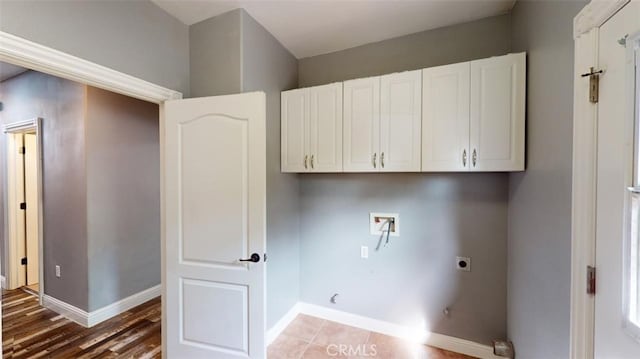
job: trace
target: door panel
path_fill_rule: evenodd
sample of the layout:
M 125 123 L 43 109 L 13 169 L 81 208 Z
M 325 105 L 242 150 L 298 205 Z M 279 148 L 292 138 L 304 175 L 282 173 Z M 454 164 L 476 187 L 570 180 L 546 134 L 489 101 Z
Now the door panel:
M 421 123 L 422 87 L 421 70 L 386 75 L 381 77 L 380 114 L 380 171 L 390 172 L 397 171 L 409 172 L 413 171 L 420 172 L 421 160 Z
M 299 89 L 282 92 L 281 97 L 281 172 L 305 172 L 309 167 L 305 168 L 305 156 L 309 155 L 308 141 L 309 111 L 309 89 Z
M 266 192 L 265 97 L 263 93 L 246 94 L 182 100 L 166 102 L 164 110 L 163 135 L 165 139 L 164 164 L 165 242 L 164 268 L 165 290 L 163 301 L 166 324 L 163 326 L 167 357 L 184 358 L 265 358 L 265 266 L 262 260 L 256 263 L 238 261 L 255 253 L 263 257 L 265 250 L 265 200 Z
M 344 157 L 343 166 L 345 172 L 367 172 L 378 171 L 379 155 L 380 109 L 380 77 L 344 81 Z
M 471 61 L 470 128 L 471 171 L 511 171 L 524 170 L 525 95 L 525 53 L 520 53 L 474 61 Z
M 422 157 L 422 171 L 468 171 L 471 157 L 469 150 L 469 132 L 470 104 L 469 100 L 470 84 L 470 62 L 423 69 L 423 102 Z
M 25 196 L 27 205 L 26 214 L 26 247 L 27 267 L 26 282 L 28 286 L 39 283 L 39 266 L 38 209 L 38 169 L 39 153 L 37 147 L 37 140 L 36 134 L 25 134 L 24 140 L 25 150 Z
M 600 79 L 600 91 L 598 104 L 597 141 L 596 231 L 596 256 L 597 280 L 595 305 L 594 358 L 627 359 L 638 358 L 640 354 L 640 340 L 632 338 L 630 328 L 625 328 L 623 319 L 624 315 L 624 253 L 630 249 L 624 247 L 626 210 L 625 203 L 629 194 L 627 188 L 632 186 L 633 130 L 633 86 L 628 86 L 633 77 L 633 66 L 632 59 L 627 57 L 627 49 L 619 44 L 618 40 L 629 34 L 640 32 L 640 2 L 631 2 L 599 28 L 599 42 L 598 68 L 604 71 Z
M 309 131 L 309 169 L 313 172 L 342 172 L 342 166 L 343 157 L 342 148 L 343 112 L 342 101 L 342 83 L 338 83 L 329 85 L 314 87 L 309 89 L 310 98 Z

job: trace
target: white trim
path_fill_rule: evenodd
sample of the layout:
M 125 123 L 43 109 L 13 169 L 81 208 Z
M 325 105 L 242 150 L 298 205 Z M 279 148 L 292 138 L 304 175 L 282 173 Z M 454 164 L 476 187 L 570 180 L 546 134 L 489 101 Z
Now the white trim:
M 266 331 L 265 342 L 267 346 L 271 344 L 287 327 L 296 317 L 300 312 L 300 303 L 296 303 L 276 324 Z
M 182 93 L 168 89 L 134 77 L 88 61 L 30 41 L 5 32 L 0 32 L 0 61 L 9 63 L 82 83 L 148 101 L 158 103 L 168 100 L 178 99 L 182 98 Z
M 493 348 L 490 346 L 463 339 L 436 333 L 432 333 L 425 330 L 417 330 L 413 328 L 337 310 L 303 302 L 298 302 L 279 322 L 267 332 L 267 343 L 271 343 L 286 327 L 296 316 L 300 313 L 379 333 L 404 339 L 462 354 L 480 358 L 502 358 L 493 354 Z
M 572 202 L 571 291 L 570 326 L 570 359 L 593 359 L 593 351 L 595 308 L 594 296 L 586 294 L 586 267 L 595 265 L 595 245 L 597 146 L 597 105 L 588 102 L 588 79 L 580 76 L 582 72 L 588 72 L 590 67 L 598 68 L 598 27 L 577 37 L 575 41 L 574 90 L 573 149 Z
M 50 296 L 45 294 L 43 297 L 43 306 L 85 327 L 88 327 L 88 313 L 85 311 L 72 305 Z
M 123 299 L 91 312 L 88 312 L 84 310 L 45 294 L 43 297 L 43 306 L 54 311 L 75 322 L 85 327 L 91 327 L 116 316 L 130 309 L 157 297 L 161 295 L 161 285 L 157 285 Z
M 574 38 L 578 38 L 579 36 L 599 27 L 607 21 L 612 16 L 631 0 L 593 0 L 583 8 L 574 19 Z
M 155 286 L 118 301 L 94 311 L 88 313 L 88 326 L 90 327 L 109 319 L 130 309 L 144 303 L 161 295 L 161 285 L 157 285 Z
M 0 276 L 0 288 L 5 289 L 6 289 L 6 280 L 5 276 Z

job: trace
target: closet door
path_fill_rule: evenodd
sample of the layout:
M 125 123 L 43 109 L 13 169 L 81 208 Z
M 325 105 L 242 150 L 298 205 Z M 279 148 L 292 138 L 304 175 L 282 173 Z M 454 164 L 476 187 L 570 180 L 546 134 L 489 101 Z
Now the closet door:
M 422 87 L 421 70 L 386 75 L 381 77 L 380 84 L 381 93 L 380 98 L 380 171 L 391 172 L 419 172 L 421 168 L 421 115 Z
M 309 89 L 298 89 L 296 90 L 286 91 L 281 93 L 281 172 L 306 172 L 309 167 L 308 134 L 309 112 Z
M 423 69 L 423 115 L 422 138 L 422 171 L 468 171 L 471 156 L 469 151 L 470 83 L 470 62 Z
M 524 171 L 525 129 L 525 53 L 519 53 L 475 61 L 471 61 L 471 114 L 470 129 L 471 171 Z
M 343 143 L 342 136 L 343 127 L 342 88 L 342 83 L 336 83 L 327 85 L 315 87 L 309 89 L 309 102 L 310 106 L 309 117 L 309 162 L 308 167 L 311 172 L 342 172 L 342 164 L 343 158 L 342 147 Z
M 370 172 L 379 170 L 380 96 L 380 77 L 344 81 L 344 129 L 343 166 L 345 172 Z

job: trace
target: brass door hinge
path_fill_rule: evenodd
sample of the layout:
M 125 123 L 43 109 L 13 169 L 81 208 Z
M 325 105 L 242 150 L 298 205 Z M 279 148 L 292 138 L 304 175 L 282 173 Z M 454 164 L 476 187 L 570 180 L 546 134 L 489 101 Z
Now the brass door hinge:
M 603 70 L 596 71 L 592 66 L 589 73 L 581 74 L 582 77 L 589 77 L 589 101 L 592 103 L 598 103 L 599 93 L 599 77 L 603 72 Z

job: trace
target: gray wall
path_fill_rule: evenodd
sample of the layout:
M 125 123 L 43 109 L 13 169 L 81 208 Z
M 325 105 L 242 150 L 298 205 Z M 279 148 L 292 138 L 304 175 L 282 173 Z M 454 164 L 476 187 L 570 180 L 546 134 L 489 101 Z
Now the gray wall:
M 28 1 L 0 1 L 0 30 L 4 31 L 71 54 L 187 94 L 189 89 L 189 52 L 188 27 L 149 1 Z
M 527 103 L 527 172 L 510 174 L 509 183 L 508 308 L 508 335 L 514 342 L 518 358 L 565 358 L 569 357 L 571 228 L 572 130 L 573 76 L 573 57 L 572 20 L 587 1 L 546 2 L 542 1 L 518 1 L 512 13 L 512 51 L 528 51 Z
M 160 201 L 160 186 L 159 109 L 158 105 L 87 86 L 85 132 L 86 140 L 88 246 L 89 280 L 89 311 L 94 310 L 159 284 L 161 280 Z
M 84 105 L 85 87 L 69 81 L 30 71 L 0 84 L 0 100 L 3 104 L 3 109 L 0 113 L 0 120 L 3 124 L 26 120 L 36 117 L 43 117 L 42 124 L 43 179 L 44 247 L 45 293 L 82 309 L 88 309 L 87 235 L 87 226 L 85 180 L 85 170 Z M 62 278 L 55 278 L 54 265 L 62 265 Z M 0 133 L 0 148 L 6 148 L 6 136 Z M 2 222 L 5 216 L 0 216 L 0 227 L 4 227 Z M 5 165 L 1 162 L 0 171 L 4 171 Z M 4 257 L 3 265 L 9 262 Z M 4 161 L 4 156 L 0 156 L 0 161 Z M 0 191 L 4 190 L 4 184 Z
M 436 332 L 485 343 L 493 339 L 506 337 L 506 275 L 508 174 L 472 174 L 457 173 L 453 174 L 351 174 L 301 175 L 301 297 L 303 301 L 347 311 L 374 318 L 406 325 L 419 325 L 423 319 L 430 329 Z M 300 87 L 354 78 L 420 68 L 504 54 L 510 51 L 510 16 L 505 15 L 379 42 L 338 52 L 299 60 Z M 401 237 L 391 239 L 391 244 L 377 253 L 373 250 L 378 239 L 368 233 L 368 214 L 372 211 L 400 213 Z M 472 272 L 455 271 L 455 259 L 458 255 L 472 257 Z M 370 246 L 369 260 L 360 259 L 360 245 Z M 329 304 L 329 298 L 335 292 L 340 293 L 337 306 Z M 445 307 L 450 307 L 450 316 L 442 315 Z
M 269 258 L 267 269 L 267 328 L 271 327 L 294 306 L 299 299 L 299 285 L 300 281 L 299 270 L 299 204 L 298 197 L 299 187 L 297 175 L 280 173 L 280 91 L 295 88 L 297 84 L 297 59 L 246 12 L 242 11 L 242 92 L 265 91 L 267 98 L 267 115 L 266 120 L 267 148 L 267 251 Z
M 189 29 L 191 97 L 213 96 L 217 95 L 237 93 L 241 92 L 242 80 L 241 23 L 241 17 L 244 10 L 237 9 L 214 17 L 193 25 Z
M 510 30 L 510 17 L 509 14 L 422 32 L 340 51 L 299 60 L 299 86 L 303 87 L 395 72 L 466 61 L 486 57 L 505 54 L 510 51 L 510 41 L 508 37 Z

